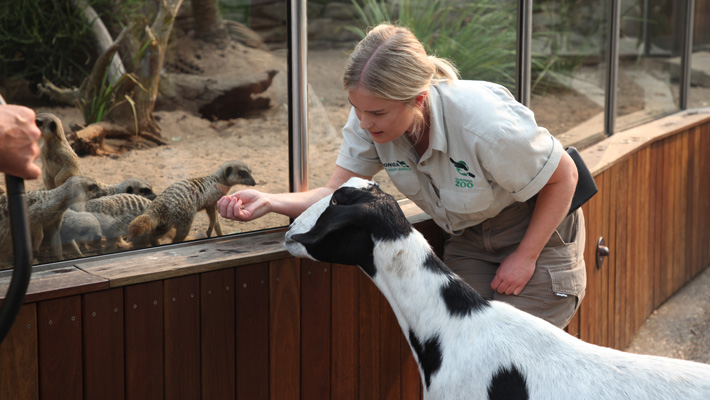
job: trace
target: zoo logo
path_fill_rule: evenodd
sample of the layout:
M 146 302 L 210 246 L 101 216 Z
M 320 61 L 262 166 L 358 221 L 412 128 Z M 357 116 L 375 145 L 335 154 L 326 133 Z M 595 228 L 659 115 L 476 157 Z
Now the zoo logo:
M 397 160 L 399 161 L 393 162 L 389 162 L 383 163 L 383 167 L 389 172 L 396 171 L 410 171 L 411 169 L 405 161 Z
M 454 161 L 451 157 L 450 160 L 452 164 L 453 164 L 459 174 L 463 176 L 468 176 L 475 179 L 475 175 L 469 172 L 468 173 L 469 169 L 467 165 L 464 161 Z
M 461 176 L 474 178 L 475 180 L 475 175 L 469 172 L 469 169 L 467 165 L 464 161 L 456 161 L 451 158 L 450 159 L 451 162 Z M 474 184 L 471 180 L 467 179 L 456 178 L 455 183 L 456 187 L 469 188 L 473 188 Z

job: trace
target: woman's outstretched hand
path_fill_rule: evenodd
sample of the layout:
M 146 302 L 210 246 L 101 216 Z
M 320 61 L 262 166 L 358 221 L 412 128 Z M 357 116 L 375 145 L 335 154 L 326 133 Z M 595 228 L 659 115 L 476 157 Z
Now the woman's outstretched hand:
M 271 205 L 267 197 L 264 193 L 251 189 L 246 189 L 221 198 L 217 201 L 217 210 L 223 218 L 241 221 L 249 221 L 263 216 L 271 211 Z

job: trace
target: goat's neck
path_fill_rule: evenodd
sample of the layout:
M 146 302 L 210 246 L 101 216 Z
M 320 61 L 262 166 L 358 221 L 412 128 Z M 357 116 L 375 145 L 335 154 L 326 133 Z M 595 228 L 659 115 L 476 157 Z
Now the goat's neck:
M 451 278 L 449 271 L 441 269 L 432 269 L 424 264 L 433 256 L 439 262 L 427 242 L 421 234 L 414 230 L 407 237 L 392 241 L 380 241 L 376 243 L 373 253 L 376 272 L 373 281 L 387 299 L 396 315 L 405 334 L 410 330 L 418 334 L 428 332 L 433 322 L 448 314 L 440 289 L 445 282 Z M 444 264 L 438 264 L 434 267 L 438 267 Z

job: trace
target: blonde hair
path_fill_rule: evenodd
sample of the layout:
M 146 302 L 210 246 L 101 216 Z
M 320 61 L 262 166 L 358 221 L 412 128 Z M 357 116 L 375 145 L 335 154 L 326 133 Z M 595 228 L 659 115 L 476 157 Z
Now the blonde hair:
M 385 99 L 404 102 L 408 105 L 422 93 L 441 80 L 455 80 L 459 78 L 458 71 L 451 62 L 426 53 L 424 47 L 409 29 L 387 23 L 382 23 L 369 30 L 367 35 L 357 44 L 347 61 L 343 79 L 344 89 L 348 91 L 361 87 L 378 97 Z M 420 109 L 414 106 L 415 119 L 413 136 L 418 139 L 424 127 L 425 119 Z M 429 95 L 424 99 L 426 109 L 429 110 Z

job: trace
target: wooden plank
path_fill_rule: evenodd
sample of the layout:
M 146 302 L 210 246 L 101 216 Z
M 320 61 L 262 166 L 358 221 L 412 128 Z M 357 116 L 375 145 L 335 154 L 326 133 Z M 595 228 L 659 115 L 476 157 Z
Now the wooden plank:
M 143 399 L 150 400 L 163 398 L 164 343 L 163 338 L 163 304 L 162 281 L 127 286 L 124 290 L 125 349 L 126 385 L 126 397 L 132 399 Z
M 49 266 L 40 266 L 38 267 L 33 267 L 30 282 L 24 300 L 25 303 L 36 302 L 55 298 L 75 295 L 109 288 L 108 281 L 99 277 L 94 276 L 72 266 L 58 268 Z M 11 280 L 12 270 L 0 271 L 0 306 L 8 288 Z
M 610 289 L 612 286 L 609 285 L 610 273 L 614 267 L 614 257 L 608 257 L 605 263 L 605 267 L 600 270 L 599 279 L 598 283 L 600 287 L 600 307 L 598 317 L 597 330 L 598 339 L 595 343 L 605 346 L 610 346 L 609 333 L 610 328 L 609 325 L 613 325 L 612 319 L 614 315 L 610 315 L 610 297 L 614 296 Z M 602 230 L 607 241 L 613 244 L 614 236 L 613 223 L 611 219 L 611 211 L 609 206 L 602 209 Z M 612 174 L 605 174 L 604 181 L 603 200 L 605 204 L 610 204 L 612 196 L 614 195 L 612 184 L 613 180 Z
M 674 192 L 675 202 L 675 206 L 673 210 L 674 222 L 673 227 L 674 235 L 673 256 L 674 262 L 673 293 L 680 289 L 685 282 L 685 276 L 686 266 L 684 261 L 685 229 L 681 229 L 685 220 L 683 216 L 685 212 L 685 197 L 687 194 L 685 190 L 685 181 L 686 159 L 683 159 L 683 155 L 682 144 L 687 133 L 683 133 L 673 137 L 675 166 L 674 170 L 675 174 L 675 188 Z
M 608 281 L 609 289 L 614 297 L 613 306 L 610 310 L 610 325 L 612 329 L 611 346 L 617 348 L 625 339 L 624 329 L 626 318 L 624 311 L 627 297 L 631 294 L 626 290 L 625 284 L 629 269 L 626 258 L 626 222 L 629 196 L 628 183 L 628 171 L 624 163 L 611 168 L 610 172 L 615 192 L 610 199 L 609 208 L 613 215 L 612 219 L 614 227 L 614 237 L 609 237 L 609 244 L 614 246 L 609 258 L 609 263 L 613 265 L 612 280 Z
M 666 190 L 663 171 L 665 166 L 665 152 L 662 143 L 652 146 L 653 156 L 655 159 L 653 173 L 655 185 L 654 196 L 655 201 L 653 219 L 654 217 L 654 235 L 653 239 L 654 247 L 654 309 L 658 307 L 663 300 L 662 288 L 663 280 L 663 248 L 662 243 L 664 235 L 663 216 L 663 209 Z
M 246 265 L 267 261 L 281 259 L 288 256 L 283 244 L 283 231 L 220 238 L 204 245 L 199 242 L 153 249 L 147 257 L 145 252 L 132 252 L 109 259 L 92 262 L 82 262 L 82 268 L 92 274 L 109 280 L 112 287 L 121 286 L 217 270 L 235 266 Z
M 653 197 L 652 184 L 652 180 L 651 150 L 648 147 L 639 153 L 639 169 L 644 174 L 639 180 L 641 186 L 639 190 L 639 198 L 640 202 L 639 209 L 640 230 L 639 235 L 640 243 L 640 255 L 639 264 L 642 269 L 641 283 L 644 289 L 642 302 L 643 304 L 642 314 L 646 317 L 650 315 L 653 310 L 653 291 L 654 287 L 653 282 L 652 248 L 651 223 L 653 212 L 650 205 Z
M 236 359 L 235 348 L 236 344 L 235 319 L 235 269 L 226 269 L 201 274 L 200 279 L 201 338 L 202 354 L 201 362 L 202 378 L 202 398 L 209 399 L 233 399 L 236 395 L 236 383 L 235 379 L 236 369 Z
M 76 296 L 38 302 L 39 386 L 40 398 L 55 399 L 82 399 L 82 343 L 81 298 Z
M 382 399 L 391 400 L 398 400 L 402 398 L 402 368 L 401 343 L 403 335 L 398 322 L 393 311 L 383 295 L 380 305 L 380 324 L 381 328 L 380 343 L 380 390 Z
M 629 159 L 629 166 L 633 171 L 629 177 L 632 190 L 629 197 L 628 208 L 628 224 L 626 229 L 628 233 L 628 262 L 631 274 L 627 278 L 627 288 L 632 295 L 627 305 L 627 323 L 626 340 L 622 343 L 623 349 L 627 346 L 638 331 L 639 321 L 644 321 L 646 316 L 639 312 L 644 296 L 645 298 L 644 289 L 641 285 L 642 281 L 643 269 L 639 259 L 639 247 L 648 245 L 640 242 L 640 224 L 638 213 L 640 206 L 639 199 L 644 196 L 639 186 L 642 175 L 638 168 L 638 152 L 633 157 Z
M 700 128 L 694 128 L 690 139 L 689 164 L 689 175 L 688 180 L 690 185 L 688 198 L 688 212 L 686 216 L 686 221 L 687 233 L 690 243 L 687 250 L 687 257 L 688 261 L 691 266 L 691 276 L 694 277 L 703 270 L 702 257 L 702 245 L 699 239 L 701 226 L 700 220 L 701 211 L 700 207 L 701 201 L 700 197 L 702 177 L 700 173 L 701 165 L 701 154 L 694 149 L 702 149 L 701 142 Z
M 664 180 L 664 187 L 666 191 L 664 198 L 664 202 L 660 211 L 664 217 L 662 220 L 662 229 L 664 233 L 661 244 L 662 248 L 662 262 L 663 260 L 661 295 L 661 299 L 665 299 L 671 296 L 673 292 L 673 241 L 674 224 L 672 211 L 675 205 L 674 202 L 675 197 L 673 192 L 675 185 L 673 166 L 674 166 L 673 159 L 674 154 L 671 150 L 671 144 L 667 141 L 663 142 L 664 160 L 664 168 L 663 172 Z
M 385 300 L 377 288 L 368 276 L 360 273 L 359 278 L 360 282 L 359 325 L 359 355 L 360 359 L 359 366 L 359 376 L 360 398 L 375 399 L 380 399 L 380 378 L 381 374 L 380 367 L 380 355 L 381 351 L 380 330 L 381 321 L 379 317 L 381 302 Z
M 329 377 L 330 371 L 331 343 L 331 272 L 330 265 L 302 258 L 301 263 L 301 399 L 330 399 L 331 380 L 323 377 Z
M 710 242 L 710 224 L 700 224 L 700 231 L 699 239 L 702 248 L 701 259 L 702 268 L 710 267 L 710 246 L 706 245 Z M 706 221 L 710 220 L 710 185 L 702 183 L 700 197 L 700 208 L 701 212 L 698 221 Z M 710 148 L 710 123 L 701 128 L 701 148 L 705 154 Z M 702 157 L 700 168 L 700 176 L 706 177 L 710 175 L 710 157 Z
M 82 295 L 83 344 L 84 360 L 83 364 L 84 382 L 84 396 L 88 399 L 99 398 L 108 400 L 113 399 L 124 399 L 124 317 L 123 292 L 120 288 L 90 293 Z
M 35 302 L 21 307 L 12 327 L 0 345 L 0 400 L 35 400 L 39 398 L 38 344 L 37 337 L 37 311 Z
M 200 280 L 197 274 L 183 277 L 168 279 L 163 282 L 163 289 L 165 348 L 164 385 L 166 399 L 195 399 L 200 398 L 201 390 L 201 348 L 200 325 L 201 318 L 200 311 Z
M 269 290 L 268 265 L 264 262 L 252 265 L 237 267 L 235 275 L 236 285 L 236 353 L 237 360 L 236 373 L 236 391 L 238 399 L 268 399 L 269 393 Z
M 276 400 L 298 399 L 300 391 L 300 268 L 298 259 L 290 258 L 269 262 L 270 278 L 270 398 Z
M 691 198 L 691 193 L 692 186 L 689 180 L 691 173 L 688 147 L 691 136 L 689 132 L 684 132 L 678 139 L 679 165 L 679 189 L 677 201 L 678 204 L 676 217 L 677 225 L 677 242 L 676 250 L 678 254 L 679 271 L 678 275 L 679 279 L 677 289 L 679 289 L 692 278 L 692 265 L 687 257 L 687 248 L 690 244 L 690 238 L 687 234 L 686 225 L 688 210 L 688 198 Z
M 359 277 L 361 273 L 359 267 L 343 265 L 332 265 L 332 329 L 332 335 L 331 342 L 332 346 L 331 375 L 331 398 L 341 400 L 352 400 L 359 399 L 358 370 L 359 354 Z

